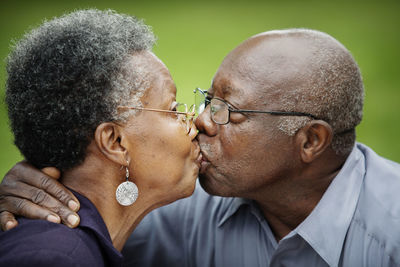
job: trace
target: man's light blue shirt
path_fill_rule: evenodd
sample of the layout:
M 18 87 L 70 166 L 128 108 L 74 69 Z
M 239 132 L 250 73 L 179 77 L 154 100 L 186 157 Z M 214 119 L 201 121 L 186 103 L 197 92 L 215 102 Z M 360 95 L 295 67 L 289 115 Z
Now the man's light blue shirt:
M 277 242 L 267 222 L 255 203 L 249 199 L 216 197 L 209 195 L 198 186 L 193 196 L 154 211 L 145 218 L 132 235 L 124 248 L 125 266 L 300 266 L 400 266 L 400 165 L 379 156 L 364 145 L 357 143 L 338 175 L 334 179 L 313 211 L 300 225 L 281 240 Z

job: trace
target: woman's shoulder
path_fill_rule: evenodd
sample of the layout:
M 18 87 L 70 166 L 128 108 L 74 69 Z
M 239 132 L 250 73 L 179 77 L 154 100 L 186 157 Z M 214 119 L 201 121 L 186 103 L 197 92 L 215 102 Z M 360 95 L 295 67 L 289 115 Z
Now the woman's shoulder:
M 56 224 L 41 220 L 33 220 L 22 218 L 17 220 L 19 221 L 19 226 L 9 231 L 0 233 L 0 266 L 10 266 L 14 265 L 19 266 L 74 266 L 78 264 L 81 266 L 99 266 L 103 265 L 101 250 L 97 243 L 96 238 L 91 232 L 81 228 L 71 229 L 61 224 Z

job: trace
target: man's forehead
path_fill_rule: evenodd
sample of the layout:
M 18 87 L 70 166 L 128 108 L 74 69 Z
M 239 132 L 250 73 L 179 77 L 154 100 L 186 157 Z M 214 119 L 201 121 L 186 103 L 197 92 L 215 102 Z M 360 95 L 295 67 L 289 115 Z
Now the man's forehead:
M 215 95 L 216 94 L 224 96 L 233 95 L 239 95 L 244 92 L 242 85 L 235 79 L 232 76 L 218 75 L 212 80 L 212 85 L 208 92 L 211 94 Z
M 240 73 L 234 72 L 232 76 L 230 72 L 223 72 L 221 73 L 217 73 L 212 82 L 212 86 L 208 92 L 214 97 L 216 96 L 224 99 L 240 108 L 251 108 L 258 107 L 260 108 L 269 105 L 280 97 L 283 92 L 280 87 L 273 83 L 266 84 L 262 81 L 252 80 L 250 75 L 245 75 L 248 73 Z
M 244 108 L 251 109 L 255 107 L 260 103 L 265 104 L 265 93 L 257 93 L 260 91 L 256 87 L 250 86 L 244 86 L 239 83 L 231 83 L 225 80 L 220 82 L 214 82 L 212 88 L 210 88 L 209 93 L 214 97 L 218 97 L 222 98 L 227 101 L 235 107 L 238 108 Z

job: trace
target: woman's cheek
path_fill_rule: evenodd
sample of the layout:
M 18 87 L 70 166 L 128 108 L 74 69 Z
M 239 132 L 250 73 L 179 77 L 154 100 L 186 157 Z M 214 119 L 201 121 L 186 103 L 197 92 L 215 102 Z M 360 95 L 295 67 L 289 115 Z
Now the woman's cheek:
M 177 155 L 181 154 L 181 155 L 184 159 L 190 155 L 191 149 L 191 141 L 187 133 L 185 128 L 182 124 L 181 122 L 176 121 L 172 121 L 167 124 L 165 128 L 164 135 L 166 144 L 169 146 L 169 151 L 173 151 L 177 152 Z
M 156 158 L 155 160 L 163 170 L 164 175 L 169 173 L 170 174 L 179 175 L 184 167 L 185 162 L 188 157 L 190 157 L 191 149 L 191 142 L 190 138 L 186 135 L 182 126 L 177 122 L 168 122 L 170 123 L 165 123 L 158 129 L 153 132 L 153 143 L 152 147 L 156 148 Z

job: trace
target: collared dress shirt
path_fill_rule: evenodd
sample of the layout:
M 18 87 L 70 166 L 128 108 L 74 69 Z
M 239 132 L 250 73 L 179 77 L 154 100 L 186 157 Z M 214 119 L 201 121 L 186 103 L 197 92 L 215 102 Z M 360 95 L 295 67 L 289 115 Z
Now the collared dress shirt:
M 41 220 L 33 220 L 22 218 L 18 218 L 19 226 L 9 231 L 0 233 L 0 267 L 49 266 L 56 267 L 79 266 L 97 267 L 106 266 L 122 266 L 122 254 L 114 248 L 109 234 L 105 224 L 102 218 L 93 204 L 86 198 L 74 192 L 81 205 L 79 213 L 81 219 L 80 224 L 77 228 L 71 229 L 61 224 L 57 224 Z
M 307 218 L 284 238 L 277 242 L 267 222 L 255 203 L 250 200 L 238 198 L 226 198 L 210 196 L 198 186 L 193 196 L 154 211 L 147 216 L 132 234 L 123 251 L 125 257 L 124 266 L 194 266 L 205 267 L 216 266 L 220 267 L 287 266 L 346 266 L 353 267 L 400 266 L 400 165 L 379 156 L 364 145 L 357 143 L 339 173 L 333 180 L 320 201 Z

